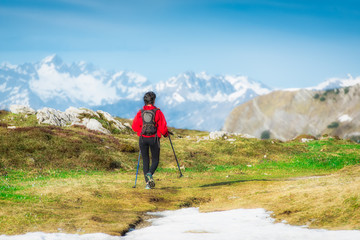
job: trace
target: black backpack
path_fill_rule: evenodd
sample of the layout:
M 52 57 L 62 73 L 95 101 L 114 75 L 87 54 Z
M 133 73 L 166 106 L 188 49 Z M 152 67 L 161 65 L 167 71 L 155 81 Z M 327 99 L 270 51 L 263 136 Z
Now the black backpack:
M 142 135 L 149 136 L 153 135 L 157 133 L 157 127 L 155 121 L 155 115 L 157 110 L 160 110 L 157 108 L 153 108 L 155 109 L 147 110 L 141 110 L 141 115 L 143 123 L 141 134 Z

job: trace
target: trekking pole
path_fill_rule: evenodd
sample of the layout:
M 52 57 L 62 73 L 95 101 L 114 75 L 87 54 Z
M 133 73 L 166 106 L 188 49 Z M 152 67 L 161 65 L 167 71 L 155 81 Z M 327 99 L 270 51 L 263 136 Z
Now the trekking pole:
M 141 151 L 139 151 L 139 154 L 138 161 L 136 174 L 135 185 L 134 184 L 133 188 L 136 188 L 136 185 L 138 173 L 140 161 Z
M 170 135 L 171 135 L 173 134 L 169 132 L 169 135 L 168 135 L 172 149 L 176 160 L 177 164 L 180 174 L 179 178 L 180 177 L 184 176 L 183 175 L 180 168 L 178 160 L 176 156 L 174 148 L 171 140 Z

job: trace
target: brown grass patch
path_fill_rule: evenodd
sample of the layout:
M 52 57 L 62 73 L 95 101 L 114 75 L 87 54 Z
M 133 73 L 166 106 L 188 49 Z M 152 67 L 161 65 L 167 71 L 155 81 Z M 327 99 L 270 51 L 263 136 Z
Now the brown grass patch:
M 102 232 L 114 235 L 123 235 L 130 227 L 134 227 L 142 221 L 145 212 L 166 210 L 187 207 L 200 207 L 200 211 L 213 211 L 240 208 L 264 208 L 274 212 L 273 216 L 279 221 L 285 220 L 291 224 L 298 225 L 307 225 L 312 228 L 345 229 L 358 229 L 360 222 L 360 166 L 352 166 L 331 175 L 318 178 L 300 178 L 296 180 L 258 180 L 254 179 L 244 180 L 237 178 L 230 179 L 224 174 L 186 173 L 184 177 L 180 179 L 175 174 L 157 173 L 155 177 L 157 184 L 156 188 L 149 191 L 144 189 L 145 183 L 139 177 L 137 188 L 133 189 L 134 174 L 105 172 L 98 175 L 83 175 L 72 178 L 60 179 L 49 179 L 35 183 L 34 187 L 26 187 L 29 183 L 21 183 L 25 188 L 16 193 L 33 196 L 32 201 L 12 202 L 1 200 L 0 219 L 3 228 L 2 233 L 15 234 L 37 231 L 56 232 L 61 231 L 71 233 L 85 233 Z M 217 184 L 222 179 L 223 184 Z
M 300 135 L 290 141 L 293 141 L 302 142 L 302 139 L 309 139 L 316 140 L 317 138 L 311 135 L 305 134 L 301 134 L 303 135 Z
M 291 224 L 296 225 L 307 225 L 312 228 L 343 229 L 359 229 L 360 223 L 360 194 L 356 194 L 360 192 L 360 166 L 347 167 L 347 168 L 329 176 L 318 178 L 309 178 L 299 179 L 295 181 L 272 181 L 239 183 L 235 188 L 231 186 L 225 186 L 221 188 L 222 194 L 218 193 L 220 197 L 214 202 L 214 201 L 201 207 L 205 211 L 224 210 L 238 208 L 254 208 L 261 207 L 274 212 L 273 216 L 279 221 L 285 220 Z

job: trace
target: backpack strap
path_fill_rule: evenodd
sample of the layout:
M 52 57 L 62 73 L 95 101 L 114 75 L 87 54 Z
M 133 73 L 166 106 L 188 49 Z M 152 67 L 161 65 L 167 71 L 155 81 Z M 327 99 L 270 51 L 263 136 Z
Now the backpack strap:
M 155 108 L 150 111 L 153 111 L 154 113 L 154 118 L 155 126 L 158 127 L 155 121 L 156 112 L 161 109 L 155 107 Z

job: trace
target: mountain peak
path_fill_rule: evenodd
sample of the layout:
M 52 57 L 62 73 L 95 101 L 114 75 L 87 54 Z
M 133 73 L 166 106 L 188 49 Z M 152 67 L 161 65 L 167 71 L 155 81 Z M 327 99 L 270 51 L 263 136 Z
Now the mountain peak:
M 42 60 L 41 59 L 41 64 L 46 64 L 50 65 L 53 64 L 57 66 L 63 64 L 63 60 L 56 54 L 52 54 L 54 55 L 50 55 L 46 57 Z
M 209 80 L 213 77 L 212 76 L 208 74 L 204 71 L 202 72 L 201 72 L 197 74 L 196 73 L 196 77 L 201 78 L 205 80 Z
M 54 53 L 35 63 L 20 65 L 14 70 L 9 67 L 0 67 L 0 71 L 4 70 L 4 79 L 8 79 L 4 85 L 0 76 L 0 93 L 6 91 L 3 95 L 5 100 L 0 100 L 0 106 L 7 106 L 10 102 L 14 104 L 18 99 L 34 108 L 40 108 L 45 106 L 60 109 L 66 109 L 69 105 L 77 107 L 87 107 L 100 106 L 115 115 L 126 117 L 131 117 L 138 107 L 145 92 L 155 88 L 159 97 L 157 104 L 167 112 L 172 120 L 168 123 L 178 127 L 207 130 L 218 130 L 223 124 L 224 118 L 232 109 L 236 105 L 258 95 L 256 88 L 248 90 L 248 82 L 241 82 L 242 77 L 234 76 L 234 81 L 239 87 L 237 88 L 227 80 L 225 75 L 215 75 L 204 72 L 185 71 L 163 82 L 151 84 L 146 77 L 135 72 L 121 71 L 117 72 L 102 70 L 90 63 L 83 61 L 75 62 L 68 64 Z M 188 118 L 177 117 L 179 111 L 194 114 L 190 122 Z M 212 103 L 213 115 L 209 117 L 212 121 L 203 121 L 204 116 L 209 116 L 209 101 Z M 14 92 L 19 92 L 19 87 L 25 90 L 14 97 Z M 24 101 L 22 95 L 27 96 Z
M 321 83 L 314 87 L 308 88 L 306 89 L 315 90 L 329 90 L 338 88 L 354 86 L 355 85 L 360 84 L 360 76 L 359 76 L 355 78 L 350 74 L 347 74 L 347 78 L 331 78 Z

